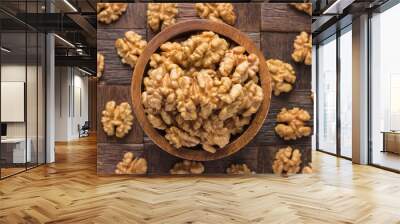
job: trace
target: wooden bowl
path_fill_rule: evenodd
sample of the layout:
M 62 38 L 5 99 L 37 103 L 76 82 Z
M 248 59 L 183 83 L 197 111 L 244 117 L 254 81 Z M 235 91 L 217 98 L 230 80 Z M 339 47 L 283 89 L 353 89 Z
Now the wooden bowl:
M 268 112 L 271 99 L 271 78 L 268 72 L 263 54 L 259 51 L 254 43 L 249 39 L 247 35 L 235 28 L 226 24 L 199 19 L 178 23 L 165 29 L 158 34 L 150 41 L 138 60 L 133 73 L 131 85 L 132 103 L 135 115 L 145 133 L 149 136 L 151 140 L 163 150 L 173 155 L 183 159 L 199 161 L 205 161 L 218 159 L 226 157 L 238 151 L 251 141 L 255 136 L 263 124 Z M 256 54 L 260 60 L 260 69 L 259 74 L 261 86 L 264 92 L 264 99 L 257 113 L 253 115 L 253 119 L 245 131 L 238 137 L 223 148 L 217 149 L 217 153 L 210 153 L 206 151 L 187 148 L 176 148 L 172 145 L 161 135 L 159 131 L 152 127 L 145 114 L 141 99 L 143 78 L 146 72 L 146 68 L 152 54 L 156 52 L 162 44 L 178 36 L 195 31 L 212 31 L 239 45 L 243 46 L 248 52 Z

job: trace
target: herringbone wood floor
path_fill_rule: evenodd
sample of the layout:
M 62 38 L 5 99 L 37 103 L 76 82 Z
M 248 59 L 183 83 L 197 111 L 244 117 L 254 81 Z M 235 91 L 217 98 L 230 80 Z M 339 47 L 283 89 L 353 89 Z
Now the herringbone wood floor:
M 0 181 L 0 223 L 174 223 L 346 223 L 400 223 L 400 175 L 381 170 L 373 167 L 353 165 L 348 161 L 320 153 L 313 154 L 316 173 L 311 175 L 298 175 L 286 178 L 269 175 L 236 178 L 212 177 L 174 178 L 170 177 L 144 178 L 120 177 L 96 177 L 96 147 L 94 138 L 86 138 L 85 140 L 57 145 L 57 163 L 34 169 L 22 174 Z

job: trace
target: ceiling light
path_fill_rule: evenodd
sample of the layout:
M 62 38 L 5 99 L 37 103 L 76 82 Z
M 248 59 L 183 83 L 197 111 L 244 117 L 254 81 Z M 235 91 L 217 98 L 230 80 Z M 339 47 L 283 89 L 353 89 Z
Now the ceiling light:
M 6 48 L 2 47 L 0 48 L 2 52 L 3 51 L 7 53 L 10 53 L 12 51 Z
M 63 42 L 69 46 L 73 48 L 75 48 L 75 45 L 65 39 L 60 36 L 56 34 L 53 35 Z
M 63 0 L 65 4 L 69 6 L 74 12 L 78 12 L 78 10 L 67 0 Z

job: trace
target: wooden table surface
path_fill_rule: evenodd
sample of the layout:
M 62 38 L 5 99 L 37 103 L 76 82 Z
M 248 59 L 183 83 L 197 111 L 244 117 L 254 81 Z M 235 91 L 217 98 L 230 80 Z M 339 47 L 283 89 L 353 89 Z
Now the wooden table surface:
M 279 148 L 290 145 L 301 150 L 302 154 L 303 165 L 307 165 L 311 160 L 311 136 L 292 141 L 284 141 L 275 134 L 276 116 L 283 107 L 301 107 L 313 115 L 313 103 L 311 97 L 311 66 L 307 66 L 301 63 L 296 63 L 290 58 L 293 50 L 293 42 L 296 36 L 302 31 L 310 32 L 311 26 L 311 17 L 285 3 L 253 3 L 234 3 L 235 10 L 237 15 L 237 20 L 234 26 L 249 36 L 260 48 L 266 59 L 275 58 L 292 64 L 296 72 L 297 78 L 294 88 L 290 93 L 282 94 L 278 97 L 273 96 L 268 115 L 263 127 L 258 134 L 246 147 L 230 157 L 213 161 L 205 162 L 206 173 L 224 173 L 226 168 L 232 163 L 247 163 L 249 167 L 259 173 L 272 173 L 272 164 L 275 153 Z M 105 55 L 105 71 L 98 85 L 98 131 L 97 135 L 98 149 L 98 174 L 113 174 L 117 162 L 121 159 L 124 152 L 132 151 L 139 156 L 145 157 L 149 164 L 149 174 L 166 174 L 174 163 L 181 160 L 161 150 L 149 139 L 143 133 L 138 123 L 134 121 L 133 130 L 123 140 L 112 137 L 107 137 L 102 130 L 100 119 L 101 112 L 106 102 L 113 99 L 119 102 L 126 101 L 130 103 L 130 83 L 133 70 L 127 65 L 122 64 L 114 47 L 115 40 L 123 36 L 126 31 L 132 30 L 140 34 L 149 41 L 155 34 L 147 27 L 146 3 L 130 3 L 127 12 L 116 22 L 109 25 L 98 24 L 97 37 L 98 51 Z M 178 3 L 179 13 L 177 17 L 177 22 L 195 19 L 199 19 L 194 8 L 194 3 Z M 312 126 L 313 122 L 311 120 L 308 125 Z

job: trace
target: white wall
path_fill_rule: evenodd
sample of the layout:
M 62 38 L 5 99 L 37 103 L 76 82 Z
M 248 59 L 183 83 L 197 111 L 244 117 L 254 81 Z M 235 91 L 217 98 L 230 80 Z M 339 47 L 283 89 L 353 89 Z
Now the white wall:
M 69 67 L 56 67 L 55 76 L 56 81 L 55 86 L 56 86 L 55 95 L 55 141 L 70 141 L 79 137 L 78 129 L 78 125 L 83 125 L 88 119 L 88 78 L 84 76 L 79 70 Z
M 3 64 L 1 67 L 1 81 L 10 82 L 22 82 L 26 83 L 26 108 L 21 109 L 26 110 L 27 118 L 26 122 L 7 122 L 7 137 L 12 138 L 25 138 L 25 134 L 30 141 L 29 141 L 32 153 L 32 162 L 36 162 L 36 158 L 39 158 L 39 163 L 44 163 L 44 122 L 45 124 L 43 112 L 44 106 L 44 96 L 43 79 L 44 75 L 40 66 L 38 67 L 30 65 L 27 66 L 19 64 Z M 7 110 L 7 108 L 1 108 L 1 110 Z M 37 157 L 37 151 L 38 149 L 39 156 Z

